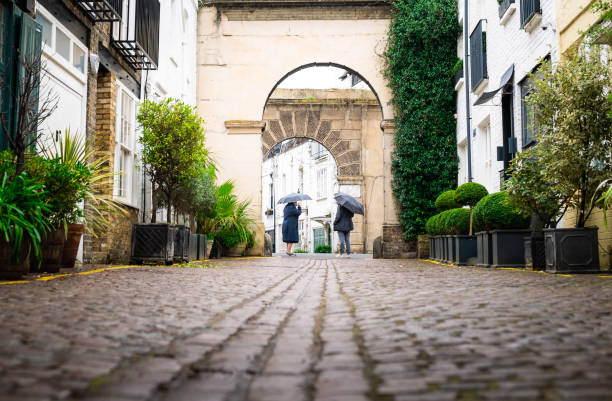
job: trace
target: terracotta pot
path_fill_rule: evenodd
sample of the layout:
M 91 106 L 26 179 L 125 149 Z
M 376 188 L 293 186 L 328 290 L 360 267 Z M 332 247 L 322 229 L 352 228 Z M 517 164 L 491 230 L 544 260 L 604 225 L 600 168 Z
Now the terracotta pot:
M 21 249 L 18 255 L 13 255 L 13 242 L 7 242 L 2 238 L 0 241 L 0 279 L 5 280 L 15 280 L 20 278 L 28 272 L 30 265 L 29 252 L 30 254 L 30 243 L 29 238 L 23 238 Z
M 62 259 L 62 268 L 74 268 L 82 235 L 83 235 L 83 224 L 68 224 L 68 231 L 66 240 L 64 244 L 64 249 Z
M 236 246 L 231 248 L 223 248 L 223 256 L 235 257 L 239 257 L 244 255 L 246 244 L 240 244 Z
M 58 273 L 62 265 L 62 259 L 64 251 L 65 236 L 65 232 L 63 228 L 46 233 L 47 234 L 41 241 L 42 261 L 40 264 L 40 269 L 38 269 L 38 263 L 35 262 L 31 267 L 31 272 L 35 272 L 39 271 L 53 273 Z

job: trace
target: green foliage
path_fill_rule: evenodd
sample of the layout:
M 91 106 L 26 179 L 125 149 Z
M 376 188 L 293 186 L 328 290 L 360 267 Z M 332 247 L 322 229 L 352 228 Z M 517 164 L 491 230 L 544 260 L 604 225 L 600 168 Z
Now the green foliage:
M 201 178 L 202 166 L 207 166 L 208 156 L 204 141 L 203 121 L 198 117 L 194 108 L 175 99 L 165 99 L 158 102 L 147 100 L 140 106 L 137 119 L 142 128 L 142 135 L 139 140 L 142 145 L 142 158 L 146 171 L 151 178 L 155 193 L 159 194 L 170 210 L 179 204 L 178 198 L 186 192 L 184 187 Z M 167 223 L 171 222 L 172 213 L 167 213 Z
M 437 209 L 442 210 L 447 210 L 457 208 L 461 206 L 455 200 L 455 190 L 449 190 L 442 193 L 436 198 L 435 205 Z
M 449 77 L 457 61 L 456 50 L 457 37 L 460 31 L 455 0 L 396 0 L 393 4 L 393 15 L 389 30 L 388 46 L 385 52 L 385 74 L 392 92 L 397 127 L 394 135 L 395 147 L 392 164 L 393 176 L 393 191 L 399 206 L 398 213 L 405 237 L 412 238 L 423 232 L 426 219 L 435 212 L 434 198 L 445 189 L 455 186 L 458 168 L 456 144 L 455 91 Z
M 240 233 L 229 229 L 220 229 L 215 235 L 215 239 L 219 241 L 223 247 L 228 248 L 232 248 L 238 245 L 241 241 Z
M 483 185 L 473 182 L 470 182 L 460 185 L 455 192 L 455 201 L 461 206 L 467 206 L 472 207 L 476 205 L 483 197 L 488 195 L 488 191 Z
M 602 190 L 603 192 L 600 197 L 596 201 L 593 197 L 592 203 L 597 203 L 601 204 L 601 206 L 603 213 L 603 217 L 604 227 L 608 230 L 607 218 L 607 214 L 608 210 L 612 205 L 612 179 L 608 179 L 599 184 L 598 190 Z
M 295 249 L 297 250 L 293 250 L 293 253 L 306 254 L 308 253 L 308 251 L 300 249 Z
M 43 189 L 42 184 L 34 182 L 34 180 L 28 179 L 25 172 L 12 177 L 5 171 L 0 188 L 0 232 L 5 242 L 13 242 L 13 256 L 18 257 L 24 238 L 28 239 L 35 255 L 39 256 L 41 252 L 40 244 L 42 234 L 50 229 L 48 219 L 44 216 L 51 211 L 44 201 L 47 195 Z
M 316 246 L 314 250 L 314 253 L 331 253 L 332 250 L 330 245 L 324 244 L 320 244 Z
M 481 199 L 475 207 L 473 211 L 474 219 L 475 231 L 488 231 L 498 229 L 523 229 L 529 227 L 530 219 L 530 215 L 514 206 L 507 191 L 502 191 L 485 196 Z
M 53 142 L 53 147 L 42 147 L 42 154 L 48 159 L 56 159 L 60 162 L 78 171 L 86 165 L 89 171 L 88 183 L 84 191 L 84 198 L 87 204 L 83 212 L 66 219 L 66 223 L 83 223 L 85 229 L 94 236 L 105 231 L 109 224 L 111 215 L 128 215 L 121 203 L 113 198 L 113 194 L 108 192 L 108 187 L 113 185 L 113 181 L 117 174 L 110 170 L 109 157 L 97 157 L 92 139 L 86 140 L 76 132 L 66 129 L 62 138 L 59 142 Z M 79 203 L 81 198 L 79 193 Z
M 442 212 L 429 218 L 426 223 L 426 231 L 428 235 L 464 235 L 468 234 L 470 226 L 470 210 L 463 208 L 456 208 L 448 210 Z
M 248 214 L 249 201 L 240 201 L 234 191 L 234 185 L 232 181 L 227 181 L 217 188 L 215 192 L 216 203 L 214 208 L 207 211 L 201 211 L 197 213 L 196 217 L 198 221 L 198 225 L 205 234 L 211 233 L 224 244 L 228 237 L 232 242 L 234 238 L 238 238 L 238 243 L 245 242 L 248 248 L 254 246 L 254 236 L 251 228 L 254 224 L 254 219 Z M 226 234 L 229 232 L 233 234 Z
M 83 209 L 79 207 L 79 203 L 85 200 L 90 186 L 92 172 L 86 164 L 79 162 L 72 164 L 63 163 L 59 158 L 47 159 L 37 156 L 26 159 L 25 168 L 29 177 L 42 185 L 46 192 L 45 203 L 50 207 L 46 215 L 53 230 L 64 226 L 67 232 L 67 224 L 74 223 L 83 217 Z
M 453 68 L 451 72 L 451 73 L 453 76 L 463 69 L 464 68 L 462 59 L 458 59 Z
M 530 155 L 541 170 L 532 174 L 540 176 L 535 181 L 540 185 L 548 185 L 551 193 L 563 201 L 563 206 L 576 211 L 576 227 L 583 227 L 595 206 L 590 201 L 596 193 L 600 183 L 611 176 L 612 170 L 612 119 L 610 115 L 611 105 L 607 98 L 607 93 L 610 83 L 610 69 L 608 64 L 602 62 L 600 46 L 593 45 L 588 49 L 584 49 L 568 59 L 559 63 L 554 67 L 548 63 L 543 64 L 534 80 L 534 91 L 525 99 L 532 113 L 532 127 L 538 143 Z M 525 156 L 513 165 L 515 174 L 527 165 Z M 517 201 L 521 200 L 521 193 L 518 192 Z M 510 190 L 513 197 L 518 191 Z
M 591 5 L 592 10 L 600 15 L 600 22 L 590 28 L 587 33 L 587 37 L 588 41 L 603 44 L 612 44 L 612 25 L 609 23 L 612 22 L 612 1 L 608 0 L 594 0 Z

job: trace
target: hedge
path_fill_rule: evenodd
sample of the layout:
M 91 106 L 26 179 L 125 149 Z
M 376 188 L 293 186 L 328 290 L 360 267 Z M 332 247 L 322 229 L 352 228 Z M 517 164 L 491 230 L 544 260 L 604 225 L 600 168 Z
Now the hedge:
M 458 162 L 456 144 L 455 93 L 452 81 L 452 71 L 458 59 L 456 49 L 458 36 L 461 30 L 458 21 L 456 0 L 394 0 L 385 59 L 385 74 L 392 92 L 396 126 L 392 167 L 393 175 L 393 192 L 398 204 L 398 215 L 405 238 L 413 238 L 423 232 L 427 218 L 436 212 L 434 200 L 437 195 L 446 189 L 457 186 Z
M 461 208 L 454 208 L 456 209 L 447 210 L 431 217 L 426 223 L 426 232 L 430 235 L 466 235 L 469 231 L 469 218 L 470 214 L 469 209 Z
M 476 205 L 482 198 L 488 195 L 487 189 L 482 185 L 478 183 L 472 182 L 468 182 L 458 187 L 456 191 L 454 191 L 455 196 L 454 199 L 459 206 L 468 206 L 472 207 Z
M 519 210 L 512 206 L 509 195 L 506 191 L 502 191 L 485 196 L 479 201 L 474 208 L 473 213 L 473 220 L 475 231 L 488 231 L 498 229 L 523 229 L 529 227 L 530 220 L 530 216 L 523 211 Z

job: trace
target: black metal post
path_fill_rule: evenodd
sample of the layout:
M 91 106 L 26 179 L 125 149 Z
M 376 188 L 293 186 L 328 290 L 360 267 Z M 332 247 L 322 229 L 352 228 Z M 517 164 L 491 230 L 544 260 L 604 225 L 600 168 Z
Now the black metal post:
M 471 150 L 471 134 L 470 99 L 470 95 L 471 87 L 470 89 L 469 60 L 469 23 L 468 0 L 464 0 L 464 5 L 464 48 L 464 74 L 466 98 L 466 117 L 467 149 L 467 158 L 468 182 L 472 182 Z

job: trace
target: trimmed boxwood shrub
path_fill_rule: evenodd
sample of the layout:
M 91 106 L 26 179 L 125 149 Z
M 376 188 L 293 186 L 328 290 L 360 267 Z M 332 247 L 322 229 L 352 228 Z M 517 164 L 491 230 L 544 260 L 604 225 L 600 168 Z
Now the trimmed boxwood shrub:
M 425 228 L 428 235 L 432 236 L 436 235 L 440 235 L 439 230 L 439 225 L 440 213 L 429 218 L 426 223 Z
M 509 195 L 506 191 L 502 191 L 488 195 L 480 200 L 475 207 L 473 211 L 474 225 L 477 231 L 488 231 L 496 229 L 523 229 L 529 227 L 530 220 L 530 216 L 526 213 L 512 206 Z
M 316 246 L 314 250 L 314 253 L 331 253 L 331 246 L 326 244 L 320 244 Z
M 468 206 L 472 207 L 476 205 L 482 198 L 488 195 L 487 189 L 483 185 L 473 182 L 469 182 L 459 186 L 455 192 L 455 200 L 459 205 L 464 206 Z
M 435 201 L 435 205 L 438 209 L 443 210 L 448 210 L 461 207 L 455 200 L 455 190 L 449 190 L 440 194 Z
M 463 235 L 469 233 L 469 219 L 470 213 L 468 209 L 462 208 L 454 208 L 456 209 L 447 210 L 428 219 L 426 226 L 427 233 L 430 235 Z

